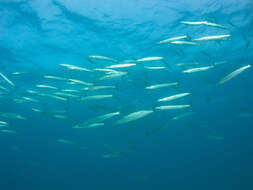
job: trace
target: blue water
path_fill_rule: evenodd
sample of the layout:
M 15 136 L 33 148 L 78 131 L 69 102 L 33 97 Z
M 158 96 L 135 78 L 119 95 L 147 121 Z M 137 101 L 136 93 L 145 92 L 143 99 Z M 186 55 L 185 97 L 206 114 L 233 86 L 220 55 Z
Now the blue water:
M 166 189 L 223 190 L 252 190 L 253 148 L 252 138 L 253 130 L 253 112 L 252 67 L 222 85 L 216 85 L 219 80 L 240 67 L 253 63 L 253 2 L 249 0 L 136 0 L 108 0 L 104 1 L 78 0 L 0 0 L 0 71 L 14 83 L 15 88 L 1 78 L 0 85 L 8 89 L 8 93 L 1 90 L 0 113 L 20 113 L 26 120 L 0 117 L 0 121 L 9 122 L 9 128 L 18 134 L 0 133 L 0 189 L 5 190 L 56 190 L 85 189 L 89 190 L 104 189 L 128 189 L 162 190 Z M 83 92 L 81 96 L 104 94 L 113 94 L 114 98 L 94 101 L 80 102 L 71 97 L 66 102 L 28 94 L 25 90 L 33 90 L 50 93 L 55 91 L 35 88 L 36 84 L 45 84 L 55 86 L 59 89 L 79 89 L 86 86 L 70 85 L 64 82 L 44 79 L 43 75 L 51 75 L 82 80 L 99 85 L 116 85 L 117 89 Z M 121 69 L 128 72 L 127 76 L 103 81 L 97 80 L 104 74 L 94 72 L 90 73 L 65 69 L 58 64 L 70 64 L 91 69 L 107 67 L 113 63 L 102 61 L 89 61 L 88 55 L 101 55 L 114 58 L 121 61 L 156 56 L 162 56 L 168 64 L 166 70 L 147 70 L 144 66 L 166 66 L 161 62 L 149 62 L 138 64 L 134 67 Z M 200 42 L 197 46 L 185 45 L 155 45 L 158 41 L 171 37 L 187 35 L 192 39 L 210 35 L 221 35 L 230 34 L 230 40 Z M 151 110 L 158 105 L 176 105 L 189 103 L 190 109 L 183 110 L 156 111 L 146 117 L 121 125 L 115 125 L 116 121 L 126 115 L 139 110 Z M 103 127 L 84 129 L 72 129 L 73 126 L 98 116 L 120 110 L 121 115 L 107 120 Z M 197 73 L 186 74 L 181 72 L 188 68 L 213 65 L 216 61 L 228 61 L 210 70 Z M 225 29 L 207 26 L 192 26 L 180 24 L 181 21 L 200 21 L 205 20 L 225 26 Z M 191 92 L 189 96 L 170 102 L 158 104 L 156 99 L 183 92 Z M 164 88 L 148 91 L 143 88 L 150 85 L 169 82 L 180 82 L 177 88 Z M 67 119 L 59 119 L 52 117 L 53 110 L 66 110 Z M 18 103 L 13 100 L 28 96 L 41 101 L 38 103 L 28 102 Z M 177 63 L 199 62 L 199 65 L 185 68 L 178 67 Z M 176 116 L 190 111 L 195 114 L 175 121 L 170 120 Z M 58 139 L 64 139 L 74 143 L 70 144 L 59 143 Z M 33 112 L 31 108 L 44 109 L 43 113 Z M 14 72 L 27 72 L 19 75 L 11 74 Z

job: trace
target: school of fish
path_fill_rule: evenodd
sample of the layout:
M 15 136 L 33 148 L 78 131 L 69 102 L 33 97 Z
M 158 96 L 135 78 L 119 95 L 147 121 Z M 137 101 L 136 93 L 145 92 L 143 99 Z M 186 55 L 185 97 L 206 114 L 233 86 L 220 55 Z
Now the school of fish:
M 187 117 L 193 117 L 197 114 L 191 104 L 191 98 L 195 96 L 193 90 L 182 87 L 180 81 L 175 80 L 153 81 L 144 81 L 144 87 L 137 87 L 150 97 L 150 107 L 143 107 L 140 104 L 133 109 L 128 109 L 124 108 L 125 105 L 117 106 L 121 100 L 118 91 L 123 90 L 125 95 L 129 95 L 129 103 L 136 101 L 128 90 L 128 84 L 133 84 L 137 83 L 132 75 L 131 71 L 136 67 L 144 73 L 176 72 L 183 77 L 195 77 L 208 72 L 214 72 L 219 70 L 219 65 L 228 65 L 226 60 L 218 60 L 211 64 L 197 62 L 195 61 L 187 63 L 177 63 L 173 65 L 177 70 L 171 70 L 172 63 L 164 57 L 160 55 L 148 55 L 145 57 L 138 57 L 134 59 L 119 60 L 111 56 L 93 54 L 86 57 L 87 65 L 83 63 L 71 64 L 73 63 L 58 63 L 58 68 L 63 70 L 68 74 L 64 75 L 50 74 L 50 72 L 41 74 L 39 82 L 25 89 L 21 86 L 19 86 L 17 81 L 22 79 L 23 76 L 29 75 L 29 71 L 17 71 L 10 73 L 4 71 L 0 71 L 0 94 L 2 100 L 7 99 L 16 104 L 29 105 L 30 111 L 35 113 L 27 114 L 19 109 L 12 111 L 0 112 L 0 133 L 6 133 L 10 135 L 20 135 L 22 130 L 13 126 L 13 121 L 17 120 L 26 121 L 34 117 L 34 114 L 39 114 L 40 117 L 50 117 L 62 120 L 69 120 L 74 125 L 70 126 L 72 130 L 76 130 L 82 132 L 86 130 L 98 130 L 102 128 L 113 127 L 126 127 L 132 124 L 144 125 L 144 121 L 150 121 L 155 114 L 158 115 L 164 113 L 176 114 L 169 120 L 176 122 Z M 197 26 L 210 27 L 214 27 L 221 30 L 221 34 L 207 35 L 195 37 L 187 35 L 169 36 L 165 39 L 157 40 L 155 46 L 172 46 L 181 48 L 186 46 L 193 48 L 200 46 L 204 43 L 214 42 L 221 43 L 231 40 L 232 36 L 229 32 L 228 28 L 217 23 L 206 21 L 182 21 L 179 23 L 186 27 L 193 27 Z M 218 81 L 215 81 L 215 88 L 219 88 L 246 71 L 251 69 L 251 64 L 241 62 L 233 69 L 228 68 L 226 72 Z M 74 119 L 70 117 L 68 109 L 55 109 L 52 105 L 55 101 L 67 108 L 71 101 L 75 103 L 78 109 L 84 110 L 88 108 L 95 109 L 95 114 L 86 116 L 86 112 L 78 113 L 83 115 L 84 119 Z M 66 139 L 58 138 L 56 142 L 75 146 L 76 143 Z M 8 99 L 10 94 L 15 94 L 15 98 Z M 124 80 L 126 86 L 118 85 Z M 111 110 L 102 109 L 109 105 Z M 98 112 L 99 106 L 103 111 L 103 113 Z M 112 157 L 119 157 L 118 153 Z M 110 155 L 104 155 L 104 157 L 111 157 Z M 88 66 L 92 63 L 92 67 Z M 93 79 L 91 80 L 86 75 Z M 211 136 L 208 138 L 215 138 Z

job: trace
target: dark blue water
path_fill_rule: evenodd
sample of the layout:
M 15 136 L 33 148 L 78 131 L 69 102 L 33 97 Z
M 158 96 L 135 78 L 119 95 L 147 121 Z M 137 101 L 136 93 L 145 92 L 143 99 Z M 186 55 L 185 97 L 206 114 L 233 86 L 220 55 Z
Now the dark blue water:
M 14 83 L 14 87 L 1 77 L 0 85 L 8 90 L 0 89 L 0 121 L 8 122 L 10 127 L 1 129 L 6 129 L 17 132 L 13 134 L 0 132 L 0 189 L 6 190 L 85 189 L 144 189 L 161 190 L 165 189 L 224 190 L 253 189 L 253 151 L 252 135 L 253 131 L 253 112 L 252 67 L 222 85 L 216 85 L 219 81 L 230 73 L 244 66 L 253 64 L 253 4 L 251 0 L 205 0 L 201 1 L 185 0 L 174 1 L 162 0 L 108 0 L 99 2 L 87 0 L 0 0 L 0 71 Z M 78 90 L 87 86 L 68 84 L 64 81 L 45 79 L 44 75 L 50 75 L 81 80 L 98 85 L 115 85 L 116 89 L 77 92 L 82 97 L 101 94 L 113 94 L 113 98 L 82 102 L 74 98 L 69 98 L 65 101 L 29 94 L 27 89 L 49 94 L 64 89 Z M 123 60 L 134 60 L 145 57 L 162 56 L 167 64 L 160 61 L 138 63 L 136 66 L 117 70 L 129 73 L 125 76 L 102 81 L 98 79 L 105 75 L 100 72 L 86 72 L 66 69 L 58 64 L 69 64 L 89 69 L 102 68 L 116 63 L 87 59 L 91 55 L 101 55 L 117 59 L 121 64 Z M 177 45 L 173 44 L 155 45 L 158 41 L 171 37 L 187 35 L 190 41 L 203 36 L 230 34 L 229 40 L 209 41 L 201 42 L 196 45 Z M 155 110 L 155 106 L 188 104 L 190 108 L 177 110 L 157 111 L 143 118 L 121 125 L 115 125 L 116 121 L 131 113 L 141 110 Z M 74 129 L 73 126 L 98 116 L 117 111 L 121 114 L 105 121 L 104 126 L 85 129 Z M 158 103 L 156 99 L 188 91 L 192 95 L 170 102 Z M 180 21 L 204 21 L 221 24 L 225 29 L 203 25 L 197 26 L 183 25 Z M 227 62 L 206 71 L 187 74 L 181 71 L 191 68 L 209 66 L 220 61 Z M 177 81 L 179 86 L 145 91 L 146 86 Z M 26 120 L 4 117 L 2 113 L 15 113 L 24 116 Z M 22 100 L 23 97 L 32 97 L 40 102 L 29 102 L 17 103 L 16 99 Z M 36 88 L 37 83 L 54 86 L 57 90 Z M 146 66 L 165 66 L 166 70 L 147 70 Z M 64 112 L 65 119 L 54 118 L 57 109 Z M 191 111 L 192 115 L 176 120 L 171 118 Z M 197 66 L 180 67 L 176 64 L 198 62 Z M 41 109 L 42 113 L 34 112 L 32 108 Z M 59 139 L 66 140 L 71 143 L 61 143 Z M 14 72 L 26 72 L 20 74 Z

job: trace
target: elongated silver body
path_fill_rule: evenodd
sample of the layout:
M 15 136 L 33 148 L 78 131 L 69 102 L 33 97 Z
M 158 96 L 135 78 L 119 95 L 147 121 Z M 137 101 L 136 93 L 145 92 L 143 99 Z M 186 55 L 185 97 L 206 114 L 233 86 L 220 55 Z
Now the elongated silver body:
M 183 98 L 182 97 L 190 95 L 190 93 L 182 93 L 174 95 L 167 97 L 156 100 L 159 102 L 165 102 L 174 100 L 179 98 Z
M 219 85 L 223 84 L 228 81 L 235 77 L 241 73 L 245 70 L 251 67 L 251 65 L 247 65 L 245 66 L 244 66 L 234 71 L 226 76 L 217 83 Z
M 154 110 L 143 110 L 135 112 L 134 112 L 125 116 L 121 119 L 116 122 L 116 125 L 124 124 L 130 122 L 144 117 L 154 112 L 152 111 Z

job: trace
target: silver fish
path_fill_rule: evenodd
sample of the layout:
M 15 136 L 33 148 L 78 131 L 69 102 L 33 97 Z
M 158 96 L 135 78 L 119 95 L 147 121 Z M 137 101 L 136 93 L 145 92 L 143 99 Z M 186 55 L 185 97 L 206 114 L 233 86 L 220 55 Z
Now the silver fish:
M 68 84 L 78 84 L 82 85 L 91 86 L 94 84 L 86 82 L 80 80 L 74 79 L 68 79 L 71 83 Z
M 219 85 L 223 84 L 228 81 L 235 77 L 241 73 L 245 70 L 251 67 L 251 65 L 248 65 L 244 66 L 234 71 L 226 76 L 217 83 L 217 85 Z
M 35 108 L 31 108 L 31 110 L 35 112 L 42 113 L 43 111 L 39 109 Z
M 59 65 L 67 68 L 71 70 L 75 70 L 82 71 L 91 72 L 91 70 L 81 67 L 67 64 L 59 64 Z
M 151 70 L 162 70 L 167 68 L 165 67 L 155 67 L 145 66 L 144 68 Z
M 182 109 L 192 107 L 189 105 L 168 105 L 166 106 L 161 106 L 155 107 L 155 109 L 160 110 L 167 110 Z
M 187 41 L 172 41 L 169 43 L 173 44 L 186 45 L 198 45 L 198 43 Z
M 147 87 L 144 89 L 148 89 L 151 90 L 161 88 L 173 86 L 177 86 L 178 84 L 178 82 L 173 82 L 175 83 L 165 83 L 153 85 Z
M 192 40 L 195 41 L 203 41 L 218 40 L 222 40 L 226 39 L 231 36 L 230 34 L 227 34 L 223 35 L 219 35 L 207 36 L 194 39 Z
M 120 112 L 112 112 L 114 113 L 110 113 L 103 115 L 97 117 L 89 120 L 83 123 L 79 124 L 74 127 L 78 128 L 76 127 L 81 128 L 86 128 L 86 127 L 91 125 L 92 124 L 96 123 L 100 123 L 104 121 L 120 114 Z
M 112 95 L 95 95 L 91 96 L 87 96 L 80 99 L 80 101 L 94 100 L 98 100 L 102 99 L 111 98 L 114 96 Z
M 135 61 L 140 62 L 156 61 L 160 61 L 164 59 L 163 57 L 146 57 L 144 58 L 138 59 Z
M 144 117 L 154 112 L 152 111 L 154 110 L 142 110 L 140 111 L 134 112 L 130 114 L 125 116 L 121 119 L 116 122 L 116 125 L 124 124 L 130 122 Z
M 0 129 L 0 132 L 5 133 L 13 134 L 17 134 L 17 132 L 13 130 L 2 129 L 1 131 Z
M 167 97 L 156 100 L 159 102 L 162 102 L 171 101 L 182 97 L 190 95 L 192 93 L 181 93 L 179 94 L 174 95 Z
M 176 116 L 171 119 L 172 120 L 178 120 L 186 117 L 194 114 L 194 112 L 187 112 Z
M 116 78 L 121 77 L 128 74 L 128 72 L 118 72 L 110 74 L 109 74 L 99 78 L 99 80 L 105 80 L 112 79 Z
M 90 91 L 88 90 L 92 91 L 99 90 L 110 89 L 114 89 L 117 87 L 115 86 L 90 86 L 92 87 L 88 87 L 81 89 L 83 90 Z
M 49 79 L 51 79 L 63 81 L 67 81 L 69 79 L 66 78 L 54 76 L 49 75 L 45 75 L 44 78 Z
M 215 67 L 212 65 L 210 66 L 203 67 L 188 69 L 183 71 L 183 73 L 192 73 L 205 71 L 211 69 Z
M 72 128 L 92 128 L 102 126 L 104 126 L 104 123 L 92 123 L 90 124 L 89 124 L 85 126 L 81 126 L 77 125 Z
M 58 88 L 53 86 L 41 84 L 37 85 L 36 86 L 36 87 L 41 88 L 55 89 L 59 89 Z
M 219 24 L 213 23 L 206 21 L 183 21 L 180 23 L 190 25 L 204 25 L 216 27 L 225 29 L 226 27 L 223 26 Z
M 57 139 L 57 142 L 64 144 L 74 145 L 77 144 L 72 141 L 64 139 Z
M 13 82 L 8 79 L 5 75 L 0 72 L 0 76 L 8 83 L 13 86 L 15 86 Z
M 23 99 L 30 102 L 39 103 L 39 101 L 33 98 L 27 97 L 23 97 Z
M 95 59 L 105 61 L 118 62 L 117 60 L 109 57 L 96 55 L 92 55 L 87 57 L 90 57 L 88 58 Z
M 58 96 L 67 97 L 74 98 L 78 98 L 79 96 L 78 95 L 68 94 L 70 93 L 58 92 L 53 93 Z
M 0 116 L 7 118 L 15 119 L 26 120 L 26 118 L 19 114 L 14 113 L 10 113 L 2 112 L 1 114 L 0 112 Z
M 125 68 L 135 66 L 137 65 L 133 63 L 129 63 L 127 64 L 118 64 L 105 67 L 111 69 L 120 68 Z
M 163 40 L 162 40 L 156 43 L 159 45 L 162 44 L 170 43 L 171 41 L 175 41 L 179 40 L 186 39 L 189 37 L 185 35 L 182 36 L 179 36 L 170 38 Z

